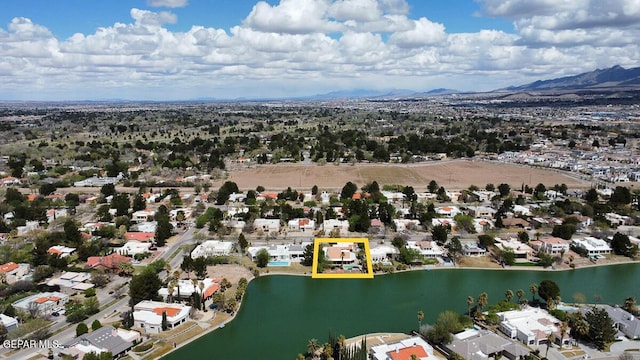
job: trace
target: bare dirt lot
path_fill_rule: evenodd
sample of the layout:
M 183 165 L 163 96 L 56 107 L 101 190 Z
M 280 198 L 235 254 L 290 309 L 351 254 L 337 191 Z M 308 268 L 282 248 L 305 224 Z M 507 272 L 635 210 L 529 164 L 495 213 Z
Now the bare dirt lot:
M 587 188 L 591 185 L 589 182 L 576 179 L 563 172 L 530 167 L 469 160 L 451 160 L 416 164 L 343 164 L 313 165 L 291 164 L 263 165 L 231 172 L 227 179 L 216 181 L 213 187 L 220 186 L 225 180 L 234 181 L 242 190 L 255 189 L 259 184 L 267 189 L 278 190 L 285 189 L 289 186 L 295 189 L 307 189 L 315 185 L 322 189 L 341 189 L 348 180 L 360 187 L 375 180 L 381 185 L 392 184 L 413 186 L 418 191 L 424 191 L 428 183 L 432 180 L 449 190 L 468 188 L 471 184 L 482 187 L 489 183 L 495 184 L 506 183 L 517 189 L 523 184 L 533 187 L 539 183 L 551 186 L 564 183 L 571 189 Z

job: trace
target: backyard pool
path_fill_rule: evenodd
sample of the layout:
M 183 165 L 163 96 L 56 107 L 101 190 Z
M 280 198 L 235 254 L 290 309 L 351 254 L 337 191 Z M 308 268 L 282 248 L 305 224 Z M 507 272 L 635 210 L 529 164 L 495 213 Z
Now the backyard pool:
M 269 267 L 284 266 L 290 266 L 290 262 L 286 261 L 270 261 L 268 264 Z

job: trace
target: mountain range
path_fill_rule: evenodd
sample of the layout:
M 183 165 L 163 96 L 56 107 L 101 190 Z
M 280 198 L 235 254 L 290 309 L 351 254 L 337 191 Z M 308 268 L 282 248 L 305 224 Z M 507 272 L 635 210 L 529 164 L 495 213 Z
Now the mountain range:
M 519 86 L 512 86 L 500 90 L 513 91 L 542 91 L 575 90 L 598 90 L 618 88 L 640 88 L 640 67 L 626 69 L 618 65 L 604 69 L 599 69 L 577 75 L 545 80 L 540 80 L 527 84 Z

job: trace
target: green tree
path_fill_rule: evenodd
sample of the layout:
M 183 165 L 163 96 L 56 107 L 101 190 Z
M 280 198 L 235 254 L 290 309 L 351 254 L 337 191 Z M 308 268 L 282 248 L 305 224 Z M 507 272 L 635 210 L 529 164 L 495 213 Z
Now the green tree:
M 303 260 L 301 261 L 301 265 L 306 266 L 311 266 L 313 265 L 314 251 L 314 244 L 310 244 L 305 247 L 303 255 Z
M 632 197 L 630 190 L 626 187 L 620 186 L 616 186 L 608 202 L 614 207 L 624 205 L 631 203 Z
M 86 324 L 82 322 L 80 322 L 76 327 L 76 337 L 80 336 L 84 334 L 88 333 L 89 330 Z
M 510 186 L 508 184 L 502 183 L 498 185 L 498 190 L 500 194 L 501 197 L 505 197 L 509 195 L 511 190 Z
M 625 311 L 635 315 L 638 313 L 638 309 L 636 301 L 637 300 L 633 297 L 630 296 L 626 298 L 622 307 Z
M 92 322 L 91 327 L 92 331 L 98 330 L 98 329 L 102 327 L 102 325 L 99 320 L 98 321 L 97 319 Z
M 135 213 L 137 211 L 144 210 L 146 207 L 146 202 L 142 194 L 139 193 L 135 195 L 133 200 L 132 209 Z
M 461 243 L 458 237 L 456 236 L 455 236 L 446 244 L 445 248 L 447 249 L 449 257 L 450 257 L 454 265 L 455 266 L 459 261 L 462 256 L 463 252 L 463 248 Z
M 81 303 L 87 315 L 90 315 L 98 313 L 100 311 L 99 306 L 99 301 L 97 297 L 91 297 L 86 299 Z
M 266 267 L 271 257 L 267 250 L 266 249 L 263 249 L 259 250 L 256 256 L 256 262 L 257 266 L 262 268 Z
M 602 351 L 606 348 L 606 345 L 615 341 L 616 331 L 613 320 L 609 316 L 605 309 L 601 308 L 593 307 L 590 311 L 585 314 L 585 319 L 589 326 L 588 334 L 589 338 L 596 348 Z
M 638 250 L 638 245 L 632 244 L 628 236 L 617 232 L 615 233 L 611 242 L 611 247 L 615 254 L 621 255 L 633 258 L 637 254 Z
M 507 300 L 507 302 L 510 302 L 514 295 L 513 291 L 509 289 L 505 292 L 505 297 Z
M 102 352 L 98 354 L 94 352 L 88 352 L 90 353 L 86 353 L 83 357 L 82 360 L 111 360 L 114 358 L 111 352 Z
M 240 247 L 242 253 L 244 253 L 248 246 L 249 245 L 248 242 L 245 237 L 244 234 L 241 233 L 238 238 L 238 244 Z
M 158 291 L 161 287 L 162 283 L 156 272 L 151 267 L 147 267 L 139 274 L 133 276 L 129 284 L 130 307 L 131 307 L 143 300 L 155 300 L 159 298 Z
M 551 280 L 545 279 L 540 282 L 538 289 L 538 295 L 546 301 L 549 299 L 553 300 L 557 298 L 560 294 L 560 290 L 558 286 L 555 282 Z
M 161 247 L 165 245 L 167 240 L 172 236 L 173 232 L 173 226 L 170 221 L 168 214 L 162 214 L 157 217 L 157 224 L 156 228 L 155 241 L 157 246 Z
M 538 285 L 534 283 L 532 283 L 529 288 L 530 291 L 532 295 L 532 303 L 534 302 L 535 298 L 535 294 L 537 293 L 538 289 Z
M 427 188 L 429 192 L 433 194 L 434 193 L 438 190 L 439 186 L 435 180 L 431 180 L 428 185 Z
M 226 181 L 220 188 L 218 191 L 216 198 L 216 204 L 218 205 L 222 205 L 226 203 L 232 193 L 239 193 L 239 189 L 236 183 L 231 181 Z
M 469 233 L 475 233 L 476 231 L 475 232 L 474 218 L 470 215 L 461 214 L 457 214 L 454 218 L 460 230 L 463 230 Z
M 340 199 L 351 199 L 352 197 L 358 189 L 357 185 L 349 181 L 343 187 L 341 191 Z
M 441 225 L 436 225 L 431 229 L 432 239 L 437 242 L 436 243 L 440 245 L 444 244 L 447 240 L 448 235 L 450 231 L 450 227 L 449 226 Z
M 466 301 L 468 309 L 468 316 L 471 317 L 471 306 L 472 306 L 474 302 L 474 298 L 472 296 L 468 296 Z

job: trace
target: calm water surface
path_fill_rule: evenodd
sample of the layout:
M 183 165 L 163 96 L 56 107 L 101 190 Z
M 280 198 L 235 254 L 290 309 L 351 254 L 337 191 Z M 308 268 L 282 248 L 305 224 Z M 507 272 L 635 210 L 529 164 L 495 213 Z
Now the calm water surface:
M 466 300 L 469 295 L 475 298 L 482 292 L 488 292 L 489 304 L 502 300 L 507 289 L 525 291 L 525 298 L 531 299 L 529 285 L 547 279 L 555 281 L 560 286 L 562 301 L 569 302 L 581 294 L 589 302 L 622 303 L 625 297 L 632 296 L 640 299 L 640 264 L 626 264 L 565 271 L 526 271 L 472 270 L 454 269 L 408 272 L 379 276 L 373 279 L 316 279 L 294 276 L 264 276 L 251 281 L 240 311 L 234 320 L 221 329 L 216 330 L 166 356 L 170 360 L 189 359 L 294 359 L 298 352 L 304 353 L 307 342 L 311 337 L 326 342 L 329 331 L 349 337 L 372 332 L 406 332 L 417 327 L 417 310 L 425 311 L 424 323 L 433 322 L 439 313 L 445 310 L 453 310 L 463 314 L 467 310 Z

